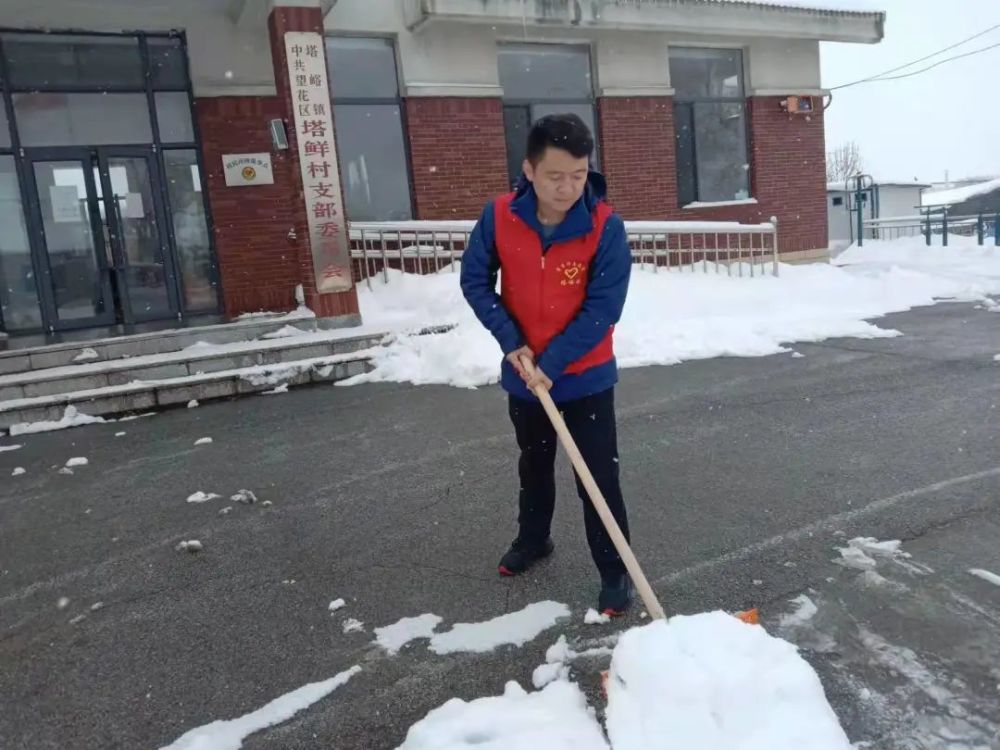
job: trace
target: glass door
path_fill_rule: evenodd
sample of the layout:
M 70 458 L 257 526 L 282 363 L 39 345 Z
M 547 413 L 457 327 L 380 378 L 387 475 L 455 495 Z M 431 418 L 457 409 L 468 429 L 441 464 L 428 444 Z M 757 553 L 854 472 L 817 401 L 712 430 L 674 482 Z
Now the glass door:
M 111 246 L 122 322 L 129 324 L 177 317 L 179 309 L 176 281 L 172 263 L 168 262 L 165 217 L 156 162 L 150 149 L 139 148 L 98 148 L 94 172 L 98 195 Z
M 102 221 L 103 212 L 94 175 L 92 154 L 84 149 L 54 149 L 50 151 L 31 151 L 27 156 L 28 191 L 35 193 L 32 209 L 34 230 L 46 261 L 42 266 L 44 276 L 40 289 L 48 329 L 55 330 L 114 324 L 116 316 L 111 271 L 113 264 Z

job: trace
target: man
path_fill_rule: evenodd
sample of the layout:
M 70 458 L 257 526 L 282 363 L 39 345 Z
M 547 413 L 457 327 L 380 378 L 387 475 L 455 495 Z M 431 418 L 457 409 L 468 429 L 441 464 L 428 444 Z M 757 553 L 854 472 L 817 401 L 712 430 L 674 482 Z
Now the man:
M 500 382 L 509 395 L 509 411 L 520 450 L 519 534 L 498 565 L 502 576 L 519 575 L 555 549 L 549 536 L 555 501 L 554 463 L 557 440 L 554 429 L 532 390 L 539 385 L 550 391 L 626 538 L 628 534 L 626 511 L 620 488 L 614 398 L 617 370 L 612 347 L 612 332 L 624 306 L 632 262 L 623 222 L 604 201 L 605 179 L 588 168 L 595 141 L 581 118 L 570 114 L 542 117 L 530 130 L 522 176 L 514 192 L 488 203 L 472 233 L 462 261 L 461 282 L 464 295 L 480 321 L 495 336 L 504 354 Z M 633 588 L 622 562 L 578 478 L 577 488 L 584 505 L 585 526 L 591 553 L 601 577 L 599 612 L 622 615 L 632 602 Z M 522 356 L 535 365 L 532 377 L 521 364 Z M 501 277 L 501 293 L 495 293 L 498 270 Z

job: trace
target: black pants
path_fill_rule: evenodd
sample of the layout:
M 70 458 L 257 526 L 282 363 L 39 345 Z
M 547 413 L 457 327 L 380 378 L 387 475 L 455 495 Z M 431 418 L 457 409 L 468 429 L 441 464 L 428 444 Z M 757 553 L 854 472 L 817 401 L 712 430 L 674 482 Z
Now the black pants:
M 520 450 L 519 534 L 522 539 L 541 542 L 550 535 L 555 499 L 555 482 L 554 465 L 558 437 L 541 404 L 509 397 L 509 411 Z M 629 538 L 626 510 L 620 487 L 614 397 L 614 388 L 602 392 L 558 405 L 568 427 L 624 535 Z M 577 475 L 576 480 L 578 494 L 583 502 L 586 533 L 592 556 L 603 577 L 625 572 L 624 565 Z

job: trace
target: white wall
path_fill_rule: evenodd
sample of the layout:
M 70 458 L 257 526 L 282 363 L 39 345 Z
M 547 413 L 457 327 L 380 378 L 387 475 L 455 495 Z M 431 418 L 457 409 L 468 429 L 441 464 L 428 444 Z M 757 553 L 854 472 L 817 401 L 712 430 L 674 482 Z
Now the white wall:
M 424 24 L 411 33 L 406 27 L 401 3 L 384 0 L 339 0 L 326 17 L 326 30 L 331 33 L 390 35 L 397 39 L 400 61 L 401 84 L 406 95 L 499 95 L 495 45 L 500 41 L 569 43 L 592 43 L 596 62 L 597 95 L 654 95 L 671 93 L 668 64 L 668 45 L 733 47 L 744 48 L 748 93 L 814 93 L 820 89 L 820 63 L 818 42 L 811 40 L 757 38 L 751 39 L 557 25 L 479 24 L 438 21 Z
M 64 0 L 58 2 L 35 0 L 0 0 L 0 26 L 22 29 L 70 29 L 82 31 L 183 30 L 187 33 L 189 59 L 195 96 L 230 95 L 269 95 L 275 93 L 273 71 L 266 23 L 237 25 L 226 14 L 228 3 L 217 0 L 84 0 Z
M 921 203 L 921 196 L 922 188 L 918 186 L 908 186 L 880 185 L 879 190 L 879 218 L 885 219 L 900 216 L 915 216 L 920 214 L 918 207 Z

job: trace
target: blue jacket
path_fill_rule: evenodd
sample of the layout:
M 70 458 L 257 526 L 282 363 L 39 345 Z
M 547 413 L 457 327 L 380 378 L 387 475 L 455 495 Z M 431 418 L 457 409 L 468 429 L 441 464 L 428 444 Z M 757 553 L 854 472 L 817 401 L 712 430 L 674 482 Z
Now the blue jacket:
M 554 383 L 550 393 L 556 402 L 570 401 L 606 390 L 617 382 L 617 368 L 615 359 L 577 374 L 564 374 L 566 367 L 592 350 L 620 318 L 626 297 L 632 262 L 623 221 L 616 213 L 607 219 L 591 265 L 584 304 L 576 316 L 562 332 L 551 341 L 544 352 L 536 352 L 536 363 Z M 496 339 L 505 356 L 523 345 L 525 341 L 515 321 L 505 308 L 496 290 L 500 261 L 495 242 L 494 207 L 491 201 L 485 208 L 471 235 L 462 259 L 461 284 L 464 295 L 477 317 Z M 531 183 L 522 177 L 518 183 L 511 210 L 539 235 L 545 253 L 554 244 L 583 236 L 593 230 L 592 210 L 606 195 L 606 182 L 601 174 L 591 171 L 584 194 L 546 241 L 537 217 L 537 198 Z M 537 400 L 505 358 L 501 367 L 501 385 L 510 395 L 527 400 Z

